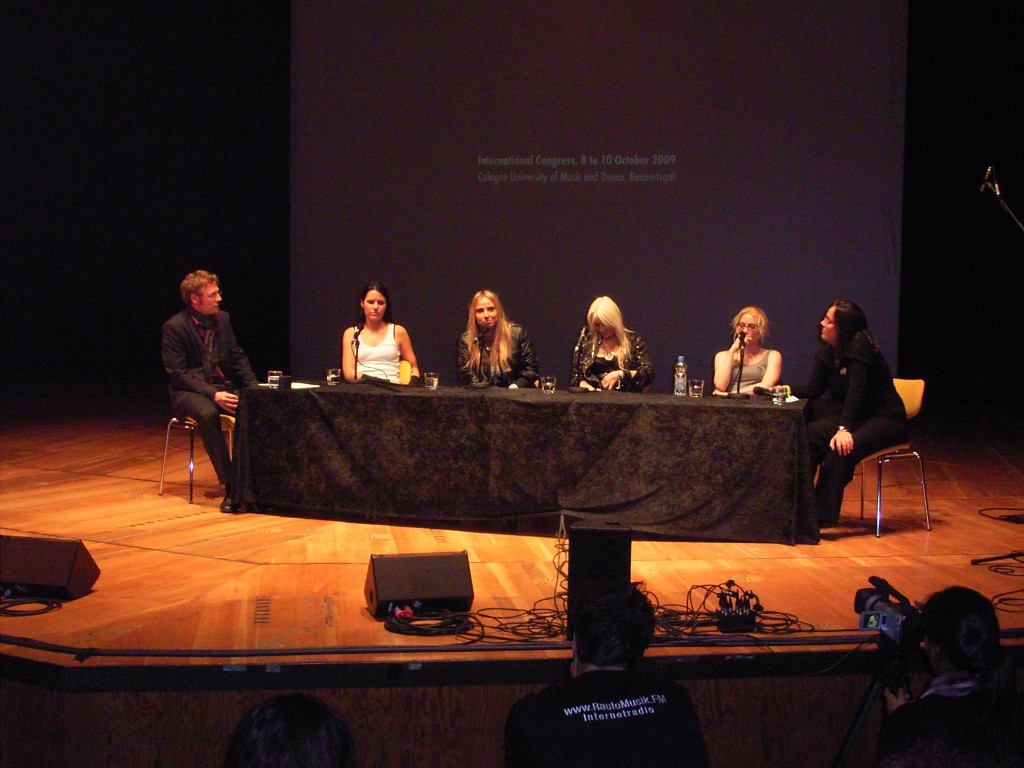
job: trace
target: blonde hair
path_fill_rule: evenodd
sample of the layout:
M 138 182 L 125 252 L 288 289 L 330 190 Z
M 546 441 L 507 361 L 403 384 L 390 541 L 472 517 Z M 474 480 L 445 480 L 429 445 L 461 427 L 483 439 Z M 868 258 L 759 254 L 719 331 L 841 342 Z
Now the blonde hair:
M 511 370 L 511 325 L 505 315 L 500 299 L 496 293 L 488 289 L 483 289 L 474 294 L 468 306 L 468 315 L 466 332 L 469 349 L 469 358 L 466 367 L 467 371 L 474 371 L 487 376 L 497 375 Z M 480 334 L 475 319 L 475 311 L 480 300 L 487 298 L 493 303 L 497 311 L 497 319 L 489 360 L 489 372 L 480 371 L 480 344 L 474 343 Z
M 625 370 L 625 361 L 631 357 L 631 346 L 627 334 L 630 330 L 625 327 L 620 307 L 609 297 L 602 295 L 593 301 L 587 313 L 587 324 L 591 334 L 593 351 L 595 355 L 601 340 L 595 329 L 595 324 L 599 322 L 603 326 L 614 329 L 617 345 L 619 349 L 618 361 L 620 369 Z
M 755 318 L 760 335 L 760 340 L 762 344 L 769 334 L 769 322 L 766 314 L 761 308 L 754 306 L 748 306 L 740 310 L 731 320 L 730 325 L 733 337 L 735 337 L 740 320 L 744 314 L 750 314 Z M 741 364 L 740 354 L 738 349 L 733 355 L 733 364 Z

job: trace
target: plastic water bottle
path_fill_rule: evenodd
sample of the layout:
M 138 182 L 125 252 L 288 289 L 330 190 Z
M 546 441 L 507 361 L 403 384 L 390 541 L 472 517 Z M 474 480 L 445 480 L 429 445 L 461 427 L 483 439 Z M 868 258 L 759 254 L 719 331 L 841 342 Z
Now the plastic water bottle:
M 687 366 L 684 356 L 679 355 L 674 366 L 674 386 L 673 393 L 677 396 L 687 396 Z

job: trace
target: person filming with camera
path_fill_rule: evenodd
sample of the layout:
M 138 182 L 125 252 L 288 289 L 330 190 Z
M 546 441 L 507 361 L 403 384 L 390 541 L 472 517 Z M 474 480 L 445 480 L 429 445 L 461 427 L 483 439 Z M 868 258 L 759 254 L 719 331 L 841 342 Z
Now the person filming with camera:
M 1016 690 L 1016 676 L 1012 658 L 1000 642 L 1000 629 L 994 608 L 986 597 L 970 588 L 953 586 L 931 596 L 921 607 L 925 652 L 934 676 L 919 698 L 913 700 L 904 689 L 884 691 L 889 715 L 882 724 L 877 763 L 882 768 L 892 768 L 918 765 L 1004 768 L 1023 768 L 1024 760 L 1022 711 Z

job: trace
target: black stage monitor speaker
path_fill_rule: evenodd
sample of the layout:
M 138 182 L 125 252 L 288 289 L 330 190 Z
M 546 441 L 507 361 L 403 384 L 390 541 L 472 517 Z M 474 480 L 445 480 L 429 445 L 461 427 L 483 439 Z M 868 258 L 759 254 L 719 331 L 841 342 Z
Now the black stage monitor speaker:
M 631 529 L 611 521 L 582 521 L 571 525 L 569 533 L 568 594 L 567 602 L 566 639 L 572 640 L 573 614 L 575 602 L 584 594 L 614 592 L 626 589 L 631 582 Z
M 2 535 L 0 539 L 0 587 L 14 598 L 33 597 L 63 600 L 76 599 L 88 593 L 99 577 L 99 568 L 80 540 L 54 539 Z
M 385 619 L 393 607 L 399 608 L 419 603 L 422 610 L 430 611 L 443 610 L 466 612 L 471 609 L 474 595 L 467 553 L 460 552 L 395 555 L 370 555 L 364 591 L 368 610 L 377 619 Z

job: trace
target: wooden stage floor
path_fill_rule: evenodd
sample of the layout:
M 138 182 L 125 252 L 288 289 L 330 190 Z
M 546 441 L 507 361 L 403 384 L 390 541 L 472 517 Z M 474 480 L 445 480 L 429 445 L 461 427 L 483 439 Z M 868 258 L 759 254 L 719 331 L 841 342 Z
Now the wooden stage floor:
M 231 729 L 242 713 L 275 690 L 310 690 L 339 708 L 357 735 L 360 766 L 500 765 L 504 717 L 514 700 L 564 676 L 571 650 L 548 613 L 561 587 L 555 518 L 519 521 L 515 530 L 455 530 L 251 513 L 228 515 L 219 512 L 220 489 L 200 445 L 197 450 L 195 504 L 188 504 L 186 455 L 172 451 L 164 496 L 157 493 L 167 414 L 163 402 L 124 407 L 93 401 L 44 404 L 5 403 L 0 434 L 0 534 L 80 540 L 101 570 L 93 592 L 46 613 L 0 617 L 2 765 L 218 766 Z M 972 566 L 972 561 L 1024 550 L 1024 442 L 1018 425 L 978 413 L 951 418 L 932 409 L 915 422 L 915 444 L 925 456 L 932 520 L 929 533 L 910 466 L 894 466 L 886 477 L 910 482 L 885 489 L 884 535 L 874 537 L 871 499 L 861 522 L 854 481 L 840 525 L 826 530 L 818 546 L 633 540 L 632 578 L 643 581 L 661 605 L 684 607 L 691 588 L 733 581 L 756 594 L 777 630 L 792 616 L 795 631 L 724 636 L 709 625 L 651 649 L 648 662 L 689 687 L 699 711 L 713 766 L 821 766 L 845 744 L 854 745 L 848 766 L 871 765 L 880 709 L 875 705 L 863 731 L 848 729 L 878 661 L 874 634 L 858 632 L 853 595 L 877 575 L 916 601 L 950 584 L 968 584 L 993 599 L 1024 685 L 1024 562 L 1019 558 Z M 422 637 L 391 633 L 367 612 L 363 589 L 370 555 L 462 551 L 468 552 L 477 614 L 488 618 L 486 638 Z M 537 606 L 541 615 L 512 634 L 498 632 L 496 618 L 509 619 Z
M 561 581 L 555 566 L 557 519 L 522 520 L 515 530 L 462 530 L 309 519 L 275 514 L 221 514 L 215 475 L 197 439 L 195 504 L 188 504 L 186 453 L 171 451 L 164 495 L 157 494 L 166 416 L 163 403 L 141 404 L 127 412 L 104 402 L 67 403 L 35 419 L 26 406 L 6 407 L 0 445 L 0 531 L 6 535 L 81 539 L 102 572 L 93 592 L 48 614 L 0 618 L 3 634 L 72 649 L 94 649 L 86 661 L 75 661 L 72 653 L 3 644 L 5 655 L 76 668 L 162 665 L 200 667 L 213 663 L 403 662 L 426 658 L 565 658 L 568 650 L 561 637 L 546 638 L 537 646 L 496 633 L 485 642 L 461 643 L 450 637 L 410 637 L 389 632 L 367 613 L 363 590 L 370 555 L 467 551 L 475 594 L 474 611 L 511 616 L 514 609 L 551 608 Z M 805 631 L 729 642 L 782 651 L 858 640 L 853 596 L 875 574 L 914 600 L 951 584 L 965 584 L 1001 601 L 1002 628 L 1023 630 L 1021 560 L 974 566 L 970 561 L 1024 549 L 1021 521 L 1024 504 L 1024 443 L 1018 426 L 979 415 L 957 419 L 928 413 L 916 422 L 914 442 L 925 458 L 933 530 L 927 532 L 912 464 L 891 465 L 886 477 L 903 483 L 886 488 L 882 538 L 873 536 L 873 496 L 867 500 L 865 521 L 860 520 L 856 481 L 849 487 L 840 525 L 825 530 L 818 546 L 633 540 L 632 572 L 662 604 L 683 605 L 691 587 L 733 581 L 757 594 L 766 611 L 793 615 Z M 700 653 L 735 653 L 734 644 L 716 651 L 720 633 L 701 631 Z

